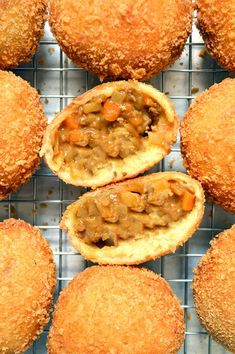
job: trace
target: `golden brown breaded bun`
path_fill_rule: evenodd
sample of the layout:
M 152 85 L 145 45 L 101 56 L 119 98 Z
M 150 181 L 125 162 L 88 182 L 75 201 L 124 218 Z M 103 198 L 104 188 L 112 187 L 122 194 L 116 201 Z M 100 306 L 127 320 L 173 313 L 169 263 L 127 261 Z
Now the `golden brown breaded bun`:
M 39 43 L 40 37 L 42 36 L 43 32 L 44 23 L 46 19 L 46 10 L 47 0 L 1 0 L 0 3 L 0 69 L 6 69 L 13 68 L 25 62 L 28 62 L 36 51 Z
M 234 72 L 235 70 L 235 1 L 233 0 L 222 1 L 214 0 L 196 0 L 197 16 L 197 26 L 201 33 L 205 42 L 208 51 L 220 65 L 229 71 Z
M 22 79 L 9 72 L 0 71 L 0 114 L 1 118 L 0 131 L 0 200 L 5 198 L 12 192 L 18 188 L 30 178 L 39 164 L 39 151 L 41 147 L 43 135 L 46 125 L 46 120 L 37 91 Z
M 124 264 L 129 265 L 134 264 L 138 264 L 155 259 L 169 253 L 175 252 L 175 250 L 190 238 L 196 230 L 200 223 L 204 212 L 204 194 L 201 185 L 187 175 L 179 172 L 162 172 L 148 175 L 112 185 L 107 186 L 85 194 L 67 208 L 64 214 L 60 225 L 69 235 L 69 240 L 76 249 L 87 259 L 100 264 Z M 83 239 L 78 237 L 76 232 L 77 208 L 80 203 L 80 199 L 86 197 L 88 194 L 94 198 L 98 198 L 101 194 L 103 190 L 114 190 L 120 188 L 128 191 L 130 186 L 138 184 L 151 185 L 158 180 L 172 180 L 182 182 L 185 187 L 187 187 L 195 193 L 195 203 L 193 209 L 179 220 L 175 222 L 173 221 L 167 226 L 162 227 L 158 226 L 151 229 L 146 228 L 143 234 L 135 235 L 135 238 L 124 239 L 120 239 L 117 246 L 105 246 L 101 248 L 94 244 L 86 244 Z
M 49 312 L 51 307 L 56 280 L 55 266 L 49 245 L 38 229 L 23 221 L 13 219 L 9 219 L 0 223 L 0 353 L 12 354 L 25 352 L 32 343 L 39 335 L 49 320 Z
M 212 197 L 214 201 L 220 205 L 226 210 L 231 212 L 235 212 L 235 120 L 235 80 L 227 78 L 219 84 L 214 85 L 197 97 L 186 114 L 181 124 L 181 149 L 184 159 L 184 165 L 191 176 L 199 180 L 202 184 L 206 192 Z
M 235 277 L 235 224 L 229 229 L 224 231 L 211 241 L 211 246 L 207 253 L 203 256 L 194 272 L 195 274 L 192 287 L 193 291 L 196 310 L 202 324 L 213 338 L 233 353 L 235 352 Z
M 180 348 L 184 338 L 184 324 L 183 313 L 178 300 L 165 280 L 158 275 L 146 269 L 115 266 L 94 266 L 87 269 L 75 277 L 61 293 L 53 317 L 53 323 L 49 333 L 48 346 L 48 354 L 69 354 L 73 353 L 94 354 L 118 353 L 127 354 L 141 354 L 145 353 L 158 354 L 176 354 Z
M 91 1 L 83 0 L 79 1 L 69 0 L 51 0 L 49 21 L 53 32 L 62 49 L 76 64 L 97 74 L 102 81 L 106 76 L 114 79 L 118 78 L 129 79 L 145 80 L 162 71 L 180 56 L 192 27 L 192 5 L 191 0 L 141 0 L 137 1 L 133 0 L 99 0 Z
M 120 160 L 112 158 L 107 158 L 107 165 L 101 168 L 92 176 L 85 171 L 81 171 L 75 178 L 71 173 L 69 167 L 67 167 L 64 161 L 60 160 L 55 161 L 53 149 L 53 145 L 56 134 L 63 121 L 78 111 L 79 107 L 83 105 L 93 98 L 103 94 L 110 97 L 115 89 L 126 89 L 131 88 L 140 90 L 141 93 L 148 95 L 158 102 L 171 125 L 170 129 L 166 133 L 171 142 L 170 147 L 175 143 L 178 126 L 178 118 L 171 102 L 165 95 L 153 87 L 149 85 L 135 81 L 127 81 L 110 82 L 95 87 L 73 100 L 63 111 L 56 115 L 53 121 L 48 126 L 44 138 L 41 153 L 51 170 L 61 178 L 64 182 L 79 186 L 91 187 L 94 188 L 99 186 L 133 177 L 147 170 L 164 158 L 169 151 L 164 144 L 158 144 L 158 142 L 147 139 L 143 139 L 143 149 Z

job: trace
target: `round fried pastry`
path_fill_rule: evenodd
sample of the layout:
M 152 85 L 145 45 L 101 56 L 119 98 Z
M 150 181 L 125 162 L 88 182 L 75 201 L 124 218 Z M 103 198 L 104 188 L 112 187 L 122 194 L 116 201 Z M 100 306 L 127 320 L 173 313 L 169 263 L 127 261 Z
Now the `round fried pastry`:
M 105 77 L 129 79 L 145 80 L 163 70 L 180 56 L 192 26 L 192 5 L 191 0 L 141 0 L 137 2 L 133 0 L 115 1 L 108 0 L 104 1 L 99 0 L 91 1 L 84 0 L 77 2 L 70 0 L 51 0 L 50 5 L 50 15 L 49 19 L 52 31 L 63 50 L 74 62 L 98 75 L 102 81 Z
M 229 71 L 234 72 L 235 70 L 235 1 L 233 0 L 226 1 L 210 0 L 197 0 L 196 4 L 197 12 L 197 25 L 204 40 L 208 51 L 220 65 Z
M 41 35 L 42 37 L 44 24 L 46 17 L 46 10 L 47 0 L 1 0 L 0 5 L 0 69 L 8 69 L 13 68 L 23 63 L 30 61 L 37 49 Z
M 211 246 L 207 253 L 203 256 L 195 270 L 195 274 L 192 287 L 193 291 L 196 310 L 202 324 L 211 336 L 231 352 L 235 352 L 235 303 L 234 299 L 235 289 L 235 225 L 221 233 L 211 241 Z
M 173 354 L 177 353 L 184 339 L 184 324 L 183 313 L 178 300 L 165 280 L 147 269 L 107 266 L 94 266 L 84 271 L 74 278 L 62 292 L 57 303 L 53 318 L 53 323 L 49 333 L 48 348 L 49 354 L 91 353 L 95 354 L 106 353 L 140 354 L 142 353 L 163 354 L 169 353 Z
M 219 84 L 214 85 L 198 96 L 192 104 L 185 116 L 181 124 L 181 149 L 184 159 L 184 165 L 191 176 L 197 179 L 201 182 L 204 189 L 213 199 L 213 201 L 220 205 L 227 211 L 235 212 L 235 115 L 235 80 L 228 78 L 223 81 Z
M 0 223 L 0 352 L 8 354 L 21 353 L 25 352 L 32 343 L 39 335 L 49 320 L 49 313 L 52 303 L 53 295 L 56 281 L 55 266 L 50 248 L 48 243 L 39 230 L 24 221 L 12 219 L 8 219 Z
M 9 72 L 0 71 L 0 113 L 1 117 L 0 134 L 0 200 L 6 198 L 9 194 L 17 189 L 30 178 L 38 166 L 40 161 L 39 152 L 41 147 L 43 135 L 46 127 L 46 120 L 37 91 L 22 79 Z

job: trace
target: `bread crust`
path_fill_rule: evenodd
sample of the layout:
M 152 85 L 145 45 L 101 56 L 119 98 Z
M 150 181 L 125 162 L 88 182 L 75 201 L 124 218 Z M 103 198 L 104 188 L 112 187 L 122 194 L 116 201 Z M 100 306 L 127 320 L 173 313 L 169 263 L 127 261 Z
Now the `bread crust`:
M 155 181 L 163 178 L 172 179 L 178 181 L 182 181 L 194 191 L 196 197 L 194 209 L 186 215 L 183 219 L 177 222 L 173 222 L 166 228 L 160 228 L 146 231 L 145 236 L 137 239 L 119 240 L 118 246 L 107 246 L 100 248 L 94 245 L 89 245 L 75 235 L 73 215 L 76 209 L 77 201 L 71 204 L 66 210 L 60 224 L 61 228 L 68 232 L 69 236 L 69 240 L 76 249 L 81 253 L 83 257 L 96 263 L 103 264 L 124 264 L 128 265 L 137 264 L 152 260 L 173 252 L 191 237 L 198 227 L 203 216 L 204 208 L 204 194 L 201 186 L 197 181 L 182 173 L 176 172 L 163 172 L 148 175 L 119 183 L 115 185 L 110 185 L 89 193 L 94 196 L 98 195 L 100 190 L 104 189 L 109 189 L 119 185 L 126 186 L 130 185 L 134 182 L 150 181 Z
M 41 147 L 43 135 L 46 127 L 46 120 L 40 100 L 37 91 L 33 88 L 24 80 L 9 72 L 0 71 L 0 112 L 1 116 L 0 135 L 0 200 L 5 199 L 10 193 L 15 191 L 23 184 L 27 182 L 38 166 L 40 161 L 39 152 Z
M 77 2 L 70 0 L 51 0 L 49 10 L 49 20 L 52 31 L 64 52 L 72 59 L 74 63 L 87 69 L 98 75 L 101 80 L 107 77 L 114 79 L 120 78 L 125 79 L 147 80 L 152 76 L 162 71 L 179 57 L 184 47 L 186 41 L 192 29 L 192 5 L 191 0 L 137 0 L 126 0 L 122 1 L 116 0 L 96 0 L 91 2 L 85 0 Z
M 0 69 L 8 69 L 13 68 L 23 63 L 30 61 L 32 57 L 35 53 L 38 47 L 39 41 L 43 33 L 44 24 L 47 17 L 46 14 L 47 0 L 1 0 L 0 5 Z
M 141 268 L 114 266 L 93 266 L 78 274 L 61 293 L 53 317 L 53 322 L 48 339 L 48 354 L 68 354 L 72 353 L 95 354 L 120 353 L 127 354 L 141 354 L 145 353 L 158 354 L 177 354 L 184 339 L 184 326 L 183 311 L 178 300 L 165 280 L 147 269 Z
M 214 85 L 197 97 L 190 107 L 181 123 L 180 134 L 181 132 L 181 150 L 183 157 L 183 162 L 189 174 L 200 181 L 206 193 L 210 195 L 215 203 L 219 204 L 226 210 L 235 213 L 235 114 L 235 80 L 228 78 L 223 81 L 219 84 Z
M 235 289 L 235 224 L 231 228 L 217 235 L 211 242 L 211 246 L 205 255 L 202 257 L 194 271 L 195 274 L 192 286 L 196 310 L 202 325 L 203 325 L 211 336 L 218 342 L 233 353 L 235 352 L 235 317 L 234 319 L 235 307 L 234 297 Z
M 152 167 L 161 160 L 170 151 L 161 145 L 157 145 L 149 141 L 149 139 L 145 140 L 144 150 L 137 153 L 119 161 L 113 161 L 113 159 L 109 159 L 109 165 L 98 170 L 98 171 L 95 175 L 91 177 L 81 172 L 79 177 L 73 178 L 69 172 L 65 168 L 64 164 L 62 165 L 53 161 L 53 141 L 55 134 L 63 120 L 70 116 L 72 112 L 77 111 L 79 107 L 95 96 L 102 94 L 111 95 L 114 89 L 118 88 L 129 87 L 137 88 L 142 92 L 147 94 L 158 102 L 171 122 L 172 122 L 172 126 L 170 132 L 172 139 L 171 146 L 175 143 L 179 121 L 172 104 L 168 98 L 162 93 L 149 85 L 135 81 L 127 81 L 112 82 L 106 83 L 93 88 L 75 99 L 63 111 L 56 115 L 53 121 L 48 126 L 45 134 L 41 151 L 41 154 L 52 171 L 60 177 L 64 182 L 79 186 L 90 187 L 94 188 L 105 185 L 109 183 L 118 181 L 134 177 Z
M 205 42 L 208 51 L 213 58 L 224 68 L 231 72 L 235 72 L 235 1 L 233 0 L 228 1 L 208 0 L 196 0 L 197 16 L 197 26 Z
M 49 320 L 49 314 L 52 304 L 53 296 L 56 280 L 56 272 L 52 254 L 48 243 L 38 229 L 21 220 L 12 219 L 8 219 L 0 223 L 0 309 L 0 352 L 8 354 L 19 353 L 25 352 L 39 335 Z

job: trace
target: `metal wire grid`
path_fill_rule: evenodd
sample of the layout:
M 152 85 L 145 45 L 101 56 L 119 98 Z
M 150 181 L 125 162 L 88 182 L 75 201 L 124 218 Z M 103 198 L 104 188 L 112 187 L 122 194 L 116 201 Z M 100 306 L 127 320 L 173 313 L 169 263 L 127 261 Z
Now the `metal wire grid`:
M 58 227 L 64 208 L 74 200 L 86 190 L 66 185 L 48 170 L 44 163 L 32 178 L 30 182 L 21 188 L 18 192 L 11 195 L 7 201 L 0 202 L 0 216 L 2 220 L 8 217 L 14 217 L 21 218 L 39 227 L 52 246 L 57 267 L 58 281 L 55 298 L 56 300 L 61 289 L 80 271 L 91 265 L 86 261 L 67 243 L 66 236 Z M 227 352 L 212 340 L 200 325 L 195 314 L 190 286 L 192 278 L 192 269 L 198 262 L 207 249 L 210 239 L 220 231 L 231 226 L 235 221 L 234 217 L 208 202 L 203 222 L 194 237 L 172 255 L 168 255 L 156 261 L 148 262 L 144 265 L 165 277 L 180 300 L 185 312 L 186 333 L 185 341 L 180 353 L 189 354 L 223 354 Z M 46 25 L 46 33 L 38 52 L 31 63 L 22 66 L 14 71 L 21 76 L 39 90 L 49 121 L 55 113 L 63 109 L 74 97 L 99 83 L 98 79 L 90 73 L 80 68 L 74 67 L 61 51 Z M 183 55 L 170 69 L 151 80 L 151 84 L 170 96 L 180 117 L 184 114 L 195 95 L 197 89 L 201 92 L 212 84 L 219 81 L 228 76 L 226 71 L 218 67 L 210 57 L 201 58 L 199 53 L 203 47 L 203 43 L 195 28 L 193 33 L 186 45 Z M 179 146 L 178 141 L 169 155 L 150 172 L 170 170 L 176 170 L 183 171 Z M 49 325 L 27 353 L 31 354 L 42 354 L 46 353 L 45 343 L 48 332 Z

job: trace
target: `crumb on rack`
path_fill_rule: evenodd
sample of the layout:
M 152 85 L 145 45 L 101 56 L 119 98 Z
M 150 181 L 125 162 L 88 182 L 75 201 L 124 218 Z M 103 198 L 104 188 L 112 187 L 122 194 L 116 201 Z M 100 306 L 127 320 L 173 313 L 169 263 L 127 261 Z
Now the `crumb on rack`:
M 55 48 L 51 47 L 48 48 L 48 52 L 51 56 L 55 51 Z
M 32 209 L 32 214 L 36 214 L 37 213 L 37 209 L 35 208 Z
M 45 203 L 41 203 L 39 204 L 41 208 L 47 208 L 49 206 Z
M 169 168 L 172 169 L 175 161 L 175 158 L 173 158 L 169 160 Z
M 191 318 L 191 313 L 189 312 L 187 312 L 187 320 L 190 320 Z
M 48 98 L 45 98 L 45 104 L 48 104 L 49 102 Z
M 16 214 L 16 208 L 12 205 L 10 205 L 10 210 L 11 214 L 17 215 Z
M 199 53 L 199 57 L 204 58 L 206 57 L 207 51 L 205 47 L 201 49 Z
M 197 87 L 192 87 L 191 92 L 193 94 L 195 94 L 199 92 L 199 88 Z
M 41 225 L 45 226 L 48 226 L 48 222 L 45 222 Z
M 45 64 L 45 59 L 44 58 L 40 58 L 38 61 L 38 64 L 43 65 Z

